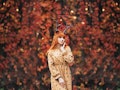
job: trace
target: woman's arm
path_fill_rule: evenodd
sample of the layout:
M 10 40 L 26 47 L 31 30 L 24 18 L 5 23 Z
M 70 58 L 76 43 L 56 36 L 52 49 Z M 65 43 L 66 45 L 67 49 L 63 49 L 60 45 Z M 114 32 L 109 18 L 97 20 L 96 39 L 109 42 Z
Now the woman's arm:
M 65 61 L 69 63 L 71 66 L 74 62 L 74 57 L 71 50 L 69 46 L 66 46 L 65 50 L 67 51 L 64 53 L 63 52 L 63 57 Z
M 50 52 L 48 52 L 48 66 L 51 74 L 56 80 L 61 77 L 59 72 L 56 68 L 54 64 L 54 62 L 52 56 Z

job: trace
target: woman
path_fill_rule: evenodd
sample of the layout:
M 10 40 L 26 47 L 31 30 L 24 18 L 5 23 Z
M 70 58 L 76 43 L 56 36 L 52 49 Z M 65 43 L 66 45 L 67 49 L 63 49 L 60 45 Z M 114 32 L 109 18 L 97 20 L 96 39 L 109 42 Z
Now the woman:
M 67 44 L 66 46 L 65 39 L 65 34 L 61 32 L 57 32 L 57 34 L 56 32 L 53 38 L 52 44 L 49 50 L 48 51 L 47 55 L 48 59 L 48 64 L 51 75 L 51 89 L 54 90 L 72 90 L 72 83 L 71 72 L 69 66 L 69 65 L 73 64 L 74 60 L 74 58 L 70 48 Z

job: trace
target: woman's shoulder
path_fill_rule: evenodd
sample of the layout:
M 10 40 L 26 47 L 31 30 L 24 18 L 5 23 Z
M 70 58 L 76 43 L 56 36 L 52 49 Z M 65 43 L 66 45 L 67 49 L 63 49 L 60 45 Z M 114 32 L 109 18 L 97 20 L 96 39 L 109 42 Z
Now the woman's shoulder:
M 70 49 L 70 46 L 66 45 L 65 49 L 66 47 L 66 49 Z
M 48 50 L 47 54 L 52 54 L 53 52 L 53 50 L 51 49 L 49 50 Z
M 65 49 L 68 51 L 72 51 L 71 50 L 70 46 L 67 45 Z

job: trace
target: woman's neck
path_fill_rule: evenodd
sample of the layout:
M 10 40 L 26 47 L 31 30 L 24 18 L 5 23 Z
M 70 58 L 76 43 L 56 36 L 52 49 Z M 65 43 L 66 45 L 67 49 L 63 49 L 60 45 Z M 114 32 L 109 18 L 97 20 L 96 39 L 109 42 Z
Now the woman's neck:
M 62 45 L 61 44 L 57 44 L 56 47 L 57 48 L 59 49 Z

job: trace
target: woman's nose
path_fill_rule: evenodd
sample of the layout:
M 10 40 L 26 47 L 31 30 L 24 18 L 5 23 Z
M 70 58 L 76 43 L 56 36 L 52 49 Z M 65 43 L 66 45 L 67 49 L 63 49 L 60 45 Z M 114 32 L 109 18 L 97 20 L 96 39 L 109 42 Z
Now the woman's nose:
M 63 38 L 62 41 L 65 41 Z

